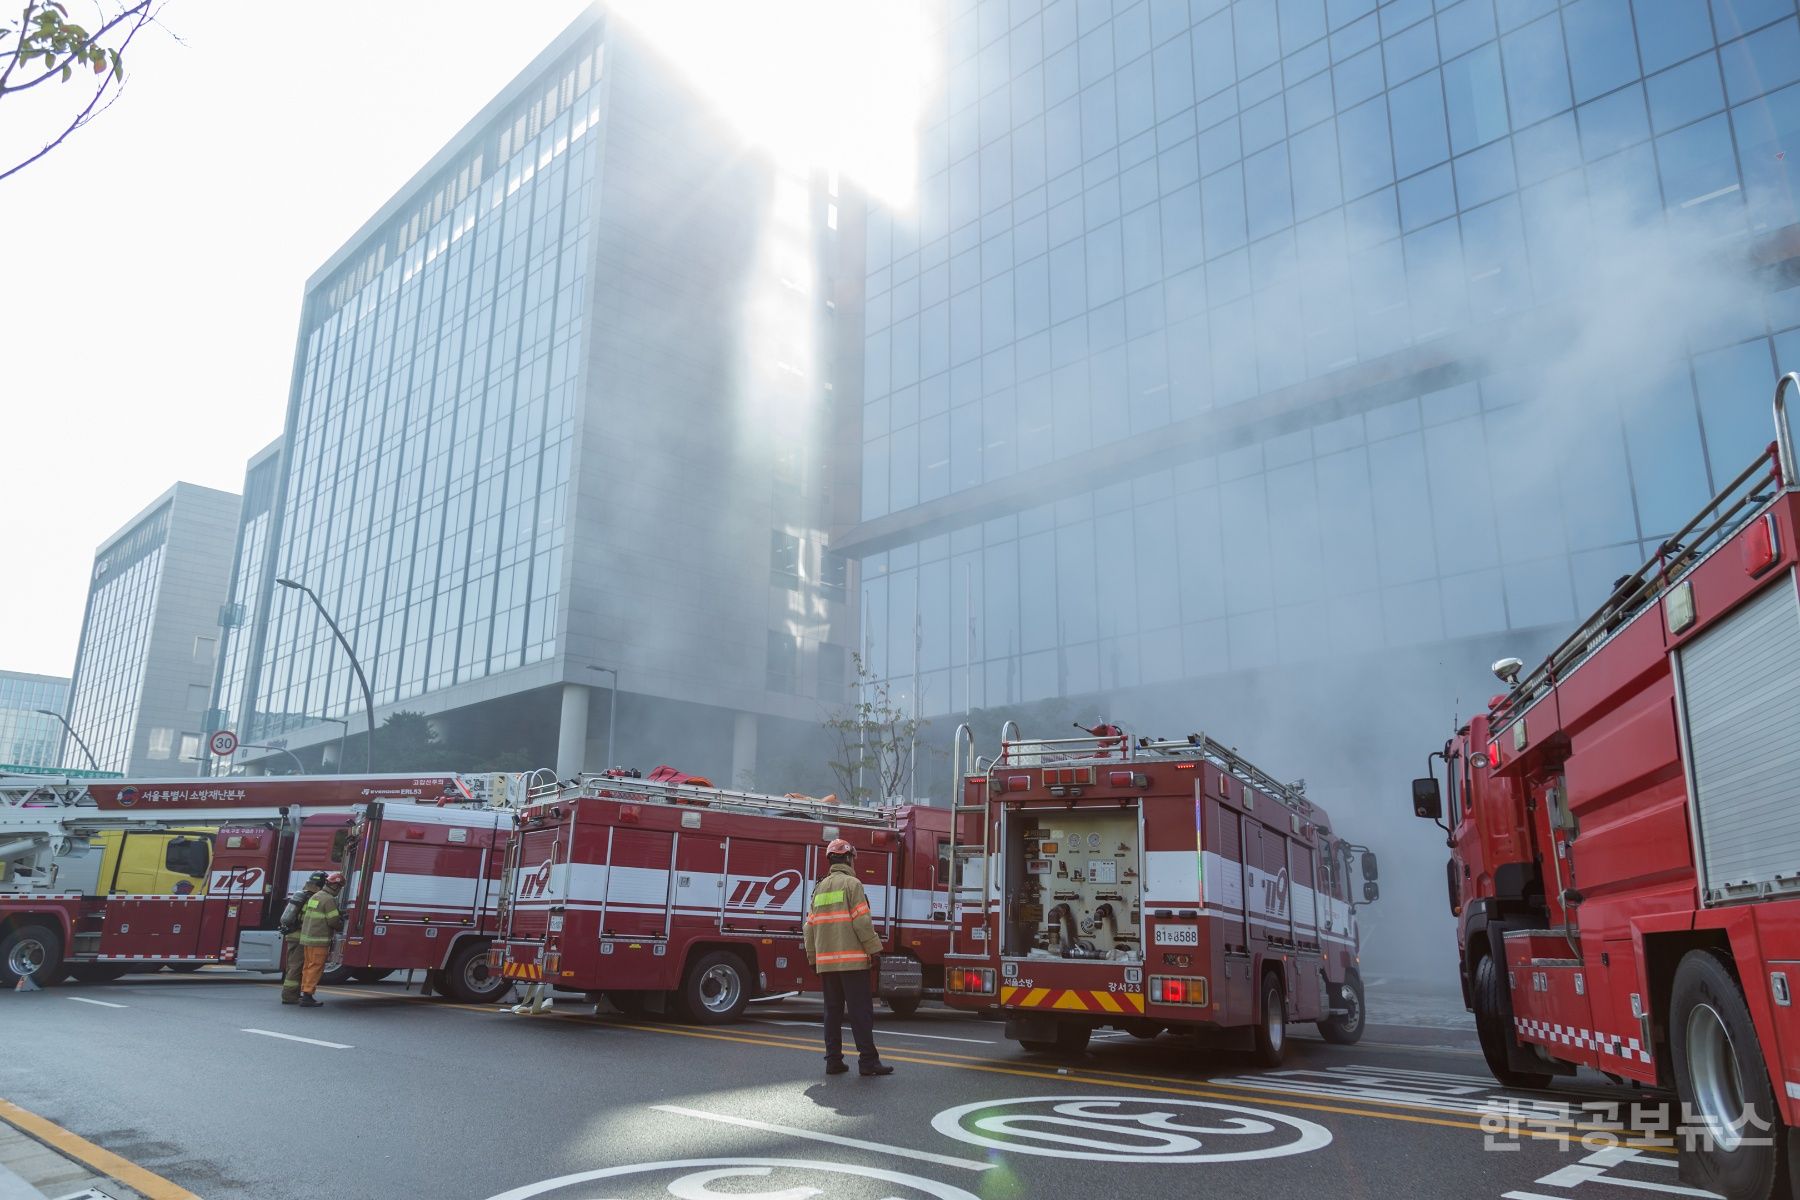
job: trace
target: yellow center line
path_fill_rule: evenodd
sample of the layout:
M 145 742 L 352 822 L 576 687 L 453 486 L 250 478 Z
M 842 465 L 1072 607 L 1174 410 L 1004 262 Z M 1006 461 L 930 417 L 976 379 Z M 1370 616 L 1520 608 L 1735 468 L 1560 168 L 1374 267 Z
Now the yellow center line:
M 1633 1130 L 1570 1122 L 1548 1130 L 1526 1126 L 1501 1113 L 1487 1124 L 1449 1117 L 1353 1107 L 1276 1097 L 1299 1096 L 1333 1099 L 1330 1094 L 1232 1084 L 1232 1091 L 1214 1090 L 1162 1076 L 1141 1076 L 1081 1070 L 1065 1073 L 1023 1066 L 1010 1066 L 957 1053 L 909 1050 L 883 1054 L 883 1058 L 911 1064 L 1006 1075 L 1049 1081 L 1239 1102 L 1246 1100 L 1245 1091 L 1255 1091 L 1254 1101 L 1270 1106 L 1563 1142 L 1584 1134 L 1602 1134 L 1614 1139 L 1616 1144 L 1654 1152 L 1675 1153 L 1673 1148 L 1644 1140 L 1648 1135 Z M 791 1039 L 781 1035 L 747 1034 L 648 1024 L 635 1024 L 594 1016 L 550 1011 L 537 1017 L 634 1032 L 663 1034 L 816 1053 L 822 1048 L 818 1042 Z M 508 1010 L 446 1001 L 441 1006 L 485 1013 Z M 383 994 L 333 988 L 342 994 L 367 997 Z M 1403 1101 L 1373 1101 L 1411 1108 L 1420 1107 Z M 431 998 L 413 996 L 403 998 L 426 1002 Z
M 0 1117 L 42 1143 L 84 1164 L 103 1176 L 107 1176 L 140 1192 L 149 1200 L 201 1200 L 196 1194 L 50 1121 L 8 1101 L 0 1098 Z

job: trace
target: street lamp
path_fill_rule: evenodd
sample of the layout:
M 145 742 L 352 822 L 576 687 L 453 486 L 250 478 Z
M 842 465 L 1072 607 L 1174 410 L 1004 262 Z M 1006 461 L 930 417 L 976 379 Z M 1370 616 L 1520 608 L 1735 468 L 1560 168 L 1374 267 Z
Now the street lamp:
M 341 728 L 338 757 L 336 764 L 337 774 L 345 773 L 344 760 L 349 722 L 345 719 L 331 717 L 322 715 L 315 719 L 339 724 Z
M 53 710 L 39 708 L 33 711 L 39 714 L 53 717 L 60 722 L 71 737 L 83 751 L 89 762 L 91 768 L 96 772 L 100 770 L 97 761 L 91 751 L 62 714 Z
M 303 592 L 311 601 L 331 629 L 346 653 L 364 694 L 368 721 L 368 740 L 366 760 L 366 770 L 373 775 L 373 750 L 375 734 L 375 712 L 370 686 L 350 644 L 319 598 L 310 587 L 291 579 L 278 577 L 276 581 L 281 586 Z
M 611 688 L 609 692 L 608 737 L 606 761 L 602 769 L 610 770 L 617 765 L 613 760 L 614 748 L 614 736 L 618 683 L 618 673 L 616 668 L 597 666 L 588 666 L 590 670 L 611 674 Z
M 293 761 L 299 774 L 306 774 L 305 764 L 294 754 L 285 748 L 268 744 L 257 744 L 240 742 L 237 749 L 256 749 L 273 751 L 285 754 Z

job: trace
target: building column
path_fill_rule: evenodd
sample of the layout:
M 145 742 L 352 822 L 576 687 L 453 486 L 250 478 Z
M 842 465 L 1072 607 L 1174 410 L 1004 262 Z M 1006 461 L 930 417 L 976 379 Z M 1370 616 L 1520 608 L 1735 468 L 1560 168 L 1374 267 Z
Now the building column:
M 756 714 L 741 711 L 735 717 L 733 733 L 731 773 L 728 787 L 745 787 L 747 780 L 753 781 L 756 768 L 758 727 Z
M 569 779 L 579 775 L 585 764 L 590 689 L 584 685 L 564 684 L 562 690 L 558 743 L 556 757 L 556 771 L 559 779 Z

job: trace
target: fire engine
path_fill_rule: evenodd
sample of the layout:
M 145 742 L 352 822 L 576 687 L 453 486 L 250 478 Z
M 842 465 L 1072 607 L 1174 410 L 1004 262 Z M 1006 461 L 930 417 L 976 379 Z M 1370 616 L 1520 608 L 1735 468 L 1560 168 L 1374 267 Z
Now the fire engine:
M 838 836 L 857 847 L 856 870 L 866 886 L 875 927 L 885 946 L 877 974 L 877 993 L 900 1015 L 913 1012 L 927 989 L 941 989 L 947 926 L 948 811 L 919 806 L 866 809 L 812 799 L 720 789 L 677 775 L 660 780 L 590 775 L 522 809 L 509 854 L 500 936 L 493 950 L 493 968 L 503 977 L 605 996 L 624 1012 L 669 1011 L 705 1025 L 735 1020 L 754 996 L 820 988 L 800 945 L 811 885 L 826 873 L 825 846 Z
M 467 794 L 456 775 L 242 777 L 98 782 L 44 777 L 0 776 L 0 982 L 10 986 L 27 974 L 42 985 L 67 977 L 94 982 L 167 965 L 186 970 L 220 962 L 252 969 L 279 969 L 279 933 L 274 930 L 289 888 L 309 871 L 336 867 L 347 830 L 360 807 Z M 348 966 L 342 970 L 375 979 L 406 962 L 397 961 Z
M 1693 1135 L 1679 1145 L 1683 1180 L 1738 1200 L 1762 1200 L 1783 1183 L 1783 1160 L 1800 1165 L 1800 1006 L 1800 748 L 1800 593 L 1795 590 L 1800 498 L 1784 396 L 1800 375 L 1788 374 L 1775 387 L 1775 441 L 1635 572 L 1618 580 L 1606 602 L 1528 674 L 1517 658 L 1493 664 L 1507 688 L 1430 758 L 1443 760 L 1443 775 L 1413 781 L 1414 810 L 1447 830 L 1449 903 L 1457 923 L 1461 981 L 1489 1068 L 1504 1085 L 1542 1086 L 1581 1067 L 1676 1092 Z
M 1314 1022 L 1331 1042 L 1353 1044 L 1365 1028 L 1354 876 L 1363 874 L 1362 904 L 1378 896 L 1376 856 L 1336 835 L 1325 812 L 1305 797 L 1302 783 L 1284 784 L 1202 733 L 1171 741 L 1132 738 L 1104 724 L 1082 737 L 1026 741 L 1008 721 L 994 762 L 975 758 L 967 727 L 957 730 L 954 770 L 960 786 L 952 852 L 958 871 L 945 995 L 952 1006 L 1003 1013 L 1006 1035 L 1031 1051 L 1079 1054 L 1096 1028 L 1108 1026 L 1148 1039 L 1173 1030 L 1209 1045 L 1254 1049 L 1265 1064 L 1282 1060 L 1289 1023 Z

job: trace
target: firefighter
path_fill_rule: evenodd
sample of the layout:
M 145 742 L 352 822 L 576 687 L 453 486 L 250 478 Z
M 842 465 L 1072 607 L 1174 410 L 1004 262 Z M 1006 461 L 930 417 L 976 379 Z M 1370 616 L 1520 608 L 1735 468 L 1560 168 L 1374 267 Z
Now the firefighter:
M 281 1002 L 286 1005 L 300 1004 L 304 958 L 304 948 L 297 938 L 303 909 L 307 901 L 325 885 L 326 873 L 320 870 L 311 874 L 300 891 L 290 895 L 279 921 L 278 928 L 284 939 L 284 962 L 285 966 Z
M 875 933 L 864 888 L 853 869 L 854 848 L 842 838 L 831 841 L 826 849 L 830 872 L 814 888 L 804 931 L 804 948 L 810 965 L 819 974 L 823 986 L 826 1074 L 841 1074 L 849 1071 L 842 1054 L 842 1024 L 847 1009 L 859 1057 L 859 1073 L 864 1076 L 892 1075 L 893 1067 L 881 1063 L 873 1035 L 871 971 L 882 945 Z
M 345 920 L 337 900 L 345 879 L 341 872 L 332 872 L 326 878 L 321 889 L 308 899 L 302 909 L 300 931 L 298 938 L 304 953 L 301 993 L 298 1003 L 304 1007 L 319 1007 L 323 1005 L 314 995 L 324 969 L 334 934 L 342 929 Z

